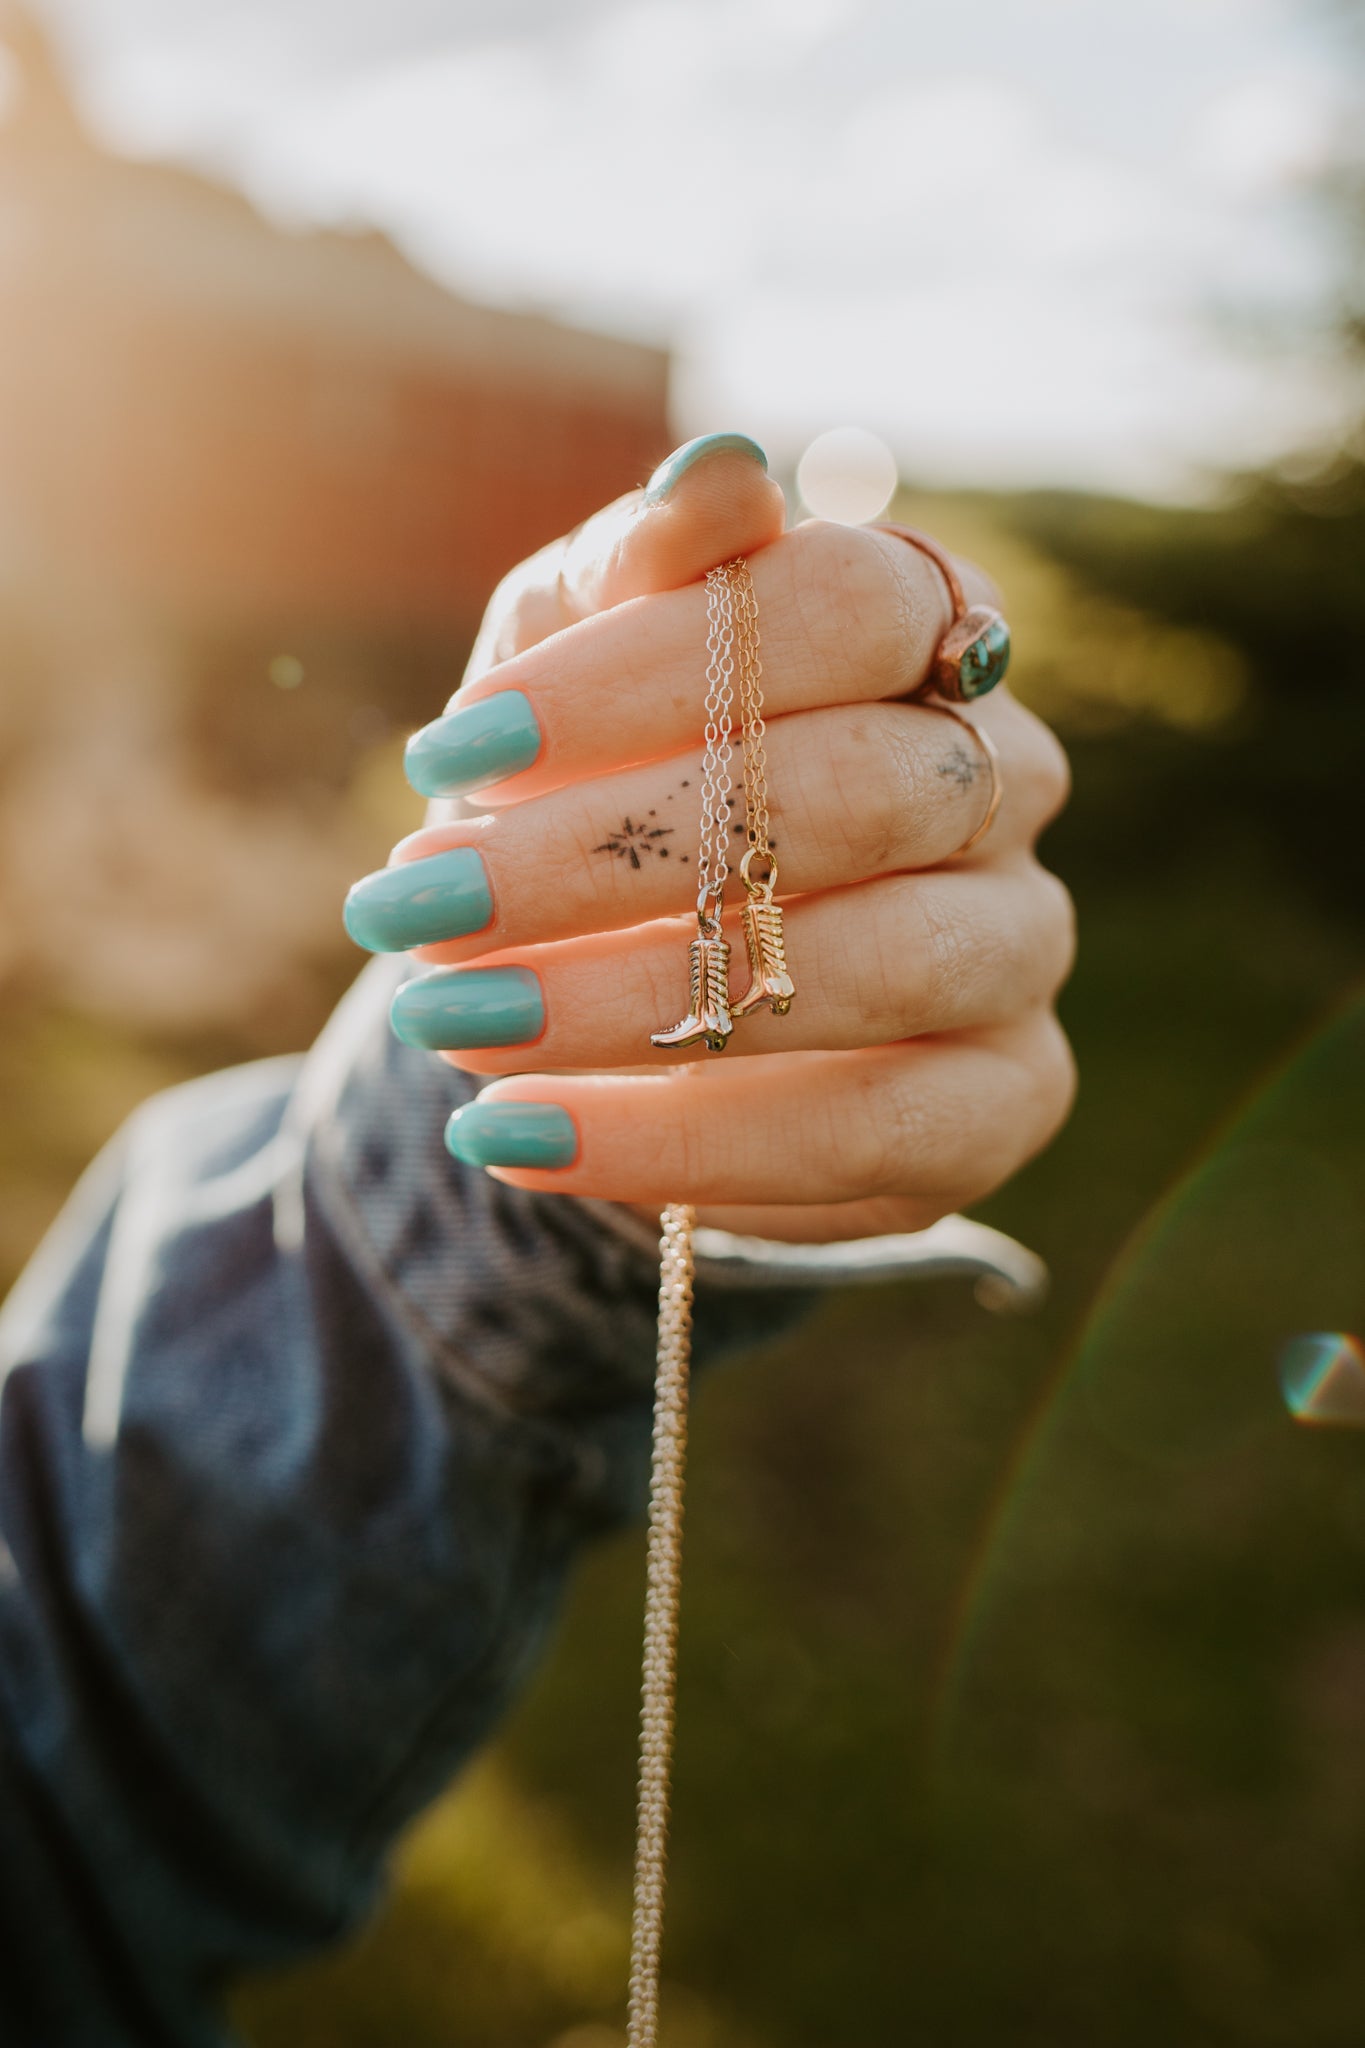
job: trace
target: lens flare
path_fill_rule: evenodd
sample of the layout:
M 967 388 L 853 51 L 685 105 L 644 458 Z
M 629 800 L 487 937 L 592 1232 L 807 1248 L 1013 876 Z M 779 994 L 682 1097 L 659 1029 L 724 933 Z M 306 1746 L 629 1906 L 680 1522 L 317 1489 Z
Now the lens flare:
M 1053 1457 L 1087 1455 L 1081 1443 L 1101 1441 L 1157 1487 L 1199 1486 L 1240 1458 L 1275 1458 L 1285 1410 L 1306 1423 L 1365 1426 L 1365 1351 L 1358 1336 L 1365 1285 L 1365 1100 L 1357 1081 L 1365 1051 L 1365 989 L 1356 988 L 1322 1026 L 1272 1071 L 1136 1229 L 1106 1277 L 1075 1340 L 1056 1363 L 1002 1476 L 961 1585 L 935 1687 L 934 1748 L 946 1760 L 973 1667 L 1029 1570 L 1054 1569 L 1047 1475 Z M 1285 1344 L 1285 1331 L 1309 1332 Z
M 1339 1332 L 1316 1332 L 1297 1336 L 1285 1346 L 1279 1361 L 1280 1384 L 1286 1406 L 1297 1421 L 1310 1424 L 1365 1426 L 1365 1352 L 1356 1336 Z

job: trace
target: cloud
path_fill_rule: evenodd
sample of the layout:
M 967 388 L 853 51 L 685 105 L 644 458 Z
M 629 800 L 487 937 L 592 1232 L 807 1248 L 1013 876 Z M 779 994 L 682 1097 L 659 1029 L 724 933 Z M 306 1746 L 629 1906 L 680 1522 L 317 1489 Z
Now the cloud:
M 1188 161 L 1191 173 L 1215 194 L 1237 201 L 1258 201 L 1300 188 L 1322 176 L 1331 161 L 1345 115 L 1339 81 L 1316 69 L 1283 67 L 1272 74 L 1244 75 L 1213 94 L 1202 108 L 1190 138 Z
M 1213 304 L 1306 302 L 1321 285 L 1322 253 L 1275 209 L 1324 144 L 1323 71 L 1287 44 L 1284 19 L 1262 6 L 1151 0 L 1141 16 L 1073 1 L 962 0 L 949 19 L 888 0 L 641 0 L 437 5 L 435 0 L 393 0 L 383 11 L 322 0 L 240 0 L 231 8 L 186 7 L 185 0 L 59 0 L 106 116 L 132 144 L 211 155 L 268 207 L 294 218 L 378 221 L 440 275 L 470 291 L 678 342 L 680 427 L 748 420 L 790 454 L 818 427 L 858 420 L 944 475 L 1038 476 L 1176 490 L 1207 463 L 1246 461 L 1325 415 L 1320 379 L 1241 361 L 1204 317 Z

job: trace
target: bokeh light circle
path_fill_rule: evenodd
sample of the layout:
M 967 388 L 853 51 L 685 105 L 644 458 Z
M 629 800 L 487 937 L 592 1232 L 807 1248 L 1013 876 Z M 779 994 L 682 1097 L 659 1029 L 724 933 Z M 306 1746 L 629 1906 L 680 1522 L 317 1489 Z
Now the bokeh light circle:
M 894 456 L 884 442 L 864 428 L 848 427 L 826 431 L 809 444 L 797 467 L 797 486 L 803 506 L 814 516 L 839 523 L 860 524 L 882 514 L 898 486 L 898 471 Z

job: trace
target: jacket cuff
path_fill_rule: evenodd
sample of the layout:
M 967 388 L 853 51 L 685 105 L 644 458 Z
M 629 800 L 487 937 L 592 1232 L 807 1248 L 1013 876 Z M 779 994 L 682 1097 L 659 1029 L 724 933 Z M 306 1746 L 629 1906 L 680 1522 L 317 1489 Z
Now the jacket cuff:
M 827 1243 L 789 1243 L 699 1225 L 694 1233 L 698 1282 L 728 1291 L 772 1287 L 818 1289 L 840 1286 L 880 1284 L 900 1280 L 957 1277 L 973 1280 L 975 1297 L 983 1308 L 998 1312 L 1028 1312 L 1042 1305 L 1051 1283 L 1047 1267 L 1039 1256 L 1004 1233 L 954 1213 L 920 1232 L 879 1235 Z M 603 1225 L 658 1255 L 658 1235 L 636 1212 L 609 1204 L 583 1201 L 582 1206 L 600 1211 Z
M 391 993 L 413 970 L 407 958 L 381 958 L 361 973 L 302 1066 L 285 1126 L 303 1171 L 280 1178 L 276 1199 L 276 1231 L 284 1244 L 303 1232 L 304 1183 L 364 1277 L 434 1355 L 441 1369 L 475 1399 L 525 1412 L 614 1399 L 652 1383 L 658 1277 L 658 1235 L 636 1211 L 607 1202 L 518 1190 L 453 1160 L 443 1142 L 449 1113 L 478 1093 L 478 1080 L 398 1041 L 387 1024 Z M 767 1337 L 802 1315 L 814 1292 L 830 1286 L 955 1275 L 974 1280 L 979 1301 L 990 1308 L 1031 1306 L 1046 1292 L 1046 1270 L 1036 1256 L 1000 1233 L 951 1216 L 924 1232 L 823 1245 L 791 1245 L 703 1227 L 697 1230 L 696 1361 Z

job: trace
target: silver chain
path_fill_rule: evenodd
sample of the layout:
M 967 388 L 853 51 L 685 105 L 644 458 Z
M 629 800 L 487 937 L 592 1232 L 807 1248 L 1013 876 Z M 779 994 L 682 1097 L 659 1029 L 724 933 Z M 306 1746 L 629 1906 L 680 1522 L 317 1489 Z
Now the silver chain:
M 701 827 L 698 864 L 698 915 L 704 919 L 717 919 L 729 868 L 728 864 L 732 787 L 734 672 L 734 604 L 727 564 L 712 570 L 707 576 L 708 624 L 704 746 L 701 800 Z
M 694 1269 L 694 1208 L 676 1203 L 663 1210 L 648 1551 L 635 1880 L 627 2048 L 657 2048 L 660 1966 L 674 1725 Z M 769 836 L 757 607 L 747 563 L 741 557 L 712 570 L 707 577 L 708 655 L 698 868 L 698 915 L 703 936 L 692 942 L 694 1008 L 700 1001 L 700 947 L 721 952 L 721 990 L 730 948 L 721 940 L 721 909 L 729 868 L 737 637 L 748 852 L 741 871 L 752 897 L 748 860 L 758 854 L 776 871 Z M 781 920 L 769 883 L 763 915 Z M 662 1035 L 665 1042 L 678 1043 L 677 1032 Z

